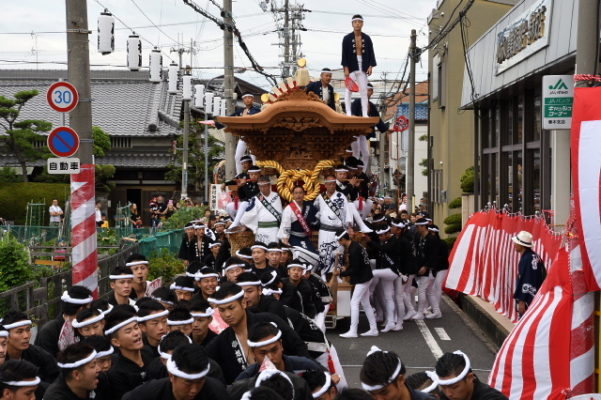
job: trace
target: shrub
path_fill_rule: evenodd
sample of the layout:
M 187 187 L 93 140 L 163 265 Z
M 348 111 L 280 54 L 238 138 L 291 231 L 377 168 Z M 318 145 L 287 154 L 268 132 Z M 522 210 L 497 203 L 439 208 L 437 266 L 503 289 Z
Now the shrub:
M 69 184 L 60 184 L 23 182 L 17 183 L 4 183 L 0 185 L 0 216 L 10 220 L 14 220 L 16 225 L 23 225 L 25 221 L 27 203 L 32 200 L 36 202 L 45 202 L 46 206 L 45 210 L 46 218 L 48 218 L 48 209 L 53 199 L 57 199 L 64 210 L 64 202 L 70 196 L 70 189 Z
M 462 214 L 456 213 L 458 214 L 452 214 L 445 218 L 444 222 L 447 226 L 445 229 L 445 233 L 450 234 L 452 234 L 461 231 L 462 218 Z
M 464 193 L 474 193 L 474 189 L 475 171 L 474 167 L 469 167 L 471 168 L 466 169 L 460 180 L 461 184 L 461 188 Z
M 461 197 L 457 197 L 449 203 L 448 207 L 451 209 L 454 209 L 461 208 L 462 204 L 462 200 Z
M 457 238 L 458 237 L 454 236 L 452 237 L 448 237 L 444 239 L 443 239 L 447 244 L 450 250 L 451 249 L 452 249 Z
M 183 228 L 187 223 L 193 220 L 198 219 L 203 217 L 205 212 L 206 207 L 201 207 L 196 206 L 192 207 L 183 207 L 177 210 L 168 220 L 163 223 L 162 228 L 166 230 L 179 229 Z
M 149 261 L 150 268 L 149 271 L 149 279 L 152 280 L 163 276 L 163 283 L 166 283 L 172 280 L 175 275 L 183 273 L 185 270 L 184 262 L 166 248 L 165 248 L 152 252 Z
M 14 287 L 21 285 L 31 279 L 32 275 L 32 271 L 29 262 L 29 255 L 26 246 L 22 244 L 15 238 L 11 235 L 5 235 L 0 240 L 0 293 Z

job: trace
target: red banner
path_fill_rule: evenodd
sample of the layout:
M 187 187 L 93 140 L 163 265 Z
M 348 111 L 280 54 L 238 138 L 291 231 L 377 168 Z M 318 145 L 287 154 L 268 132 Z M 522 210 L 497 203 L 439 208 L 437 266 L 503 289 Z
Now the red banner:
M 533 249 L 543 260 L 547 269 L 555 257 L 561 242 L 561 237 L 550 230 L 543 218 L 530 218 L 491 210 L 487 212 L 479 212 L 474 214 L 463 229 L 454 246 L 449 259 L 450 266 L 445 285 L 447 288 L 471 295 L 478 296 L 493 304 L 498 312 L 514 321 L 518 318 L 513 297 L 518 271 L 519 254 L 514 250 L 511 238 L 524 229 L 533 235 L 534 244 Z

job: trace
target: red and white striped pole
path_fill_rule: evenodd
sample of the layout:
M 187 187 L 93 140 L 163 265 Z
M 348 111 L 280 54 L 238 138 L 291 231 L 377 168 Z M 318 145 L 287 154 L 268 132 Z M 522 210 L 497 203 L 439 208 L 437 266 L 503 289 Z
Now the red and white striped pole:
M 72 268 L 72 284 L 85 286 L 93 292 L 94 298 L 98 297 L 97 249 L 97 242 L 95 212 L 95 164 L 81 164 L 80 173 L 71 175 L 71 220 Z

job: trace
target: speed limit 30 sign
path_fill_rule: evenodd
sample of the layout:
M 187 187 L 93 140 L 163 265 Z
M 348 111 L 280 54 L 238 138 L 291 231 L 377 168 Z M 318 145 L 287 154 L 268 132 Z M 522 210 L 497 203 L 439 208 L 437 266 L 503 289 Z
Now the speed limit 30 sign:
M 47 100 L 50 107 L 59 112 L 70 112 L 77 106 L 79 99 L 79 95 L 75 86 L 67 82 L 61 81 L 62 82 L 57 82 L 51 85 L 47 92 Z

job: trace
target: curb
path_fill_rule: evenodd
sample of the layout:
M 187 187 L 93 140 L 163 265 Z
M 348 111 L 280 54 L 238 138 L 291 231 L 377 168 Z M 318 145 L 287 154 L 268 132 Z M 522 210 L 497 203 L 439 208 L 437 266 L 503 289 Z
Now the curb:
M 515 325 L 509 319 L 495 311 L 494 307 L 489 303 L 475 296 L 463 295 L 459 297 L 459 303 L 461 308 L 477 325 L 490 339 L 494 344 L 500 347 Z

